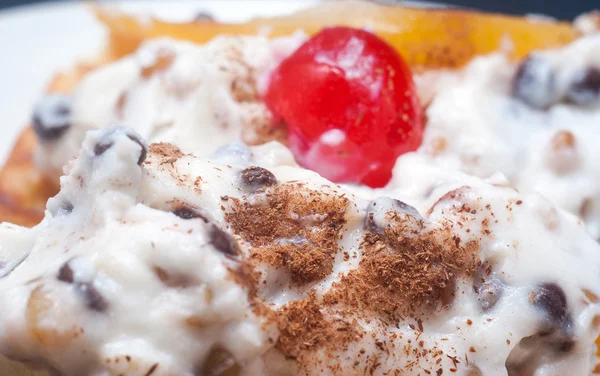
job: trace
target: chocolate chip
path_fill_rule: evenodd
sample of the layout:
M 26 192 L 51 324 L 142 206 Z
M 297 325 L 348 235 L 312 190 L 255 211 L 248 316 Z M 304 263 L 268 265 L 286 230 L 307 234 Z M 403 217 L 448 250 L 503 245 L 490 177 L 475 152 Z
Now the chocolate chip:
M 372 212 L 367 211 L 364 221 L 364 228 L 369 232 L 372 234 L 382 234 L 384 231 L 384 229 L 377 225 L 375 221 L 375 214 Z
M 452 278 L 447 282 L 445 287 L 440 291 L 440 301 L 442 307 L 450 307 L 454 301 L 456 297 L 456 279 Z
M 49 376 L 64 376 L 66 375 L 62 372 L 53 367 L 49 366 L 49 368 L 46 368 L 47 373 L 48 371 Z
M 241 375 L 241 368 L 227 349 L 219 345 L 215 345 L 210 351 L 203 363 L 195 374 L 199 376 L 237 376 Z
M 260 190 L 277 184 L 277 179 L 269 170 L 256 166 L 245 168 L 240 174 L 240 178 L 243 186 L 246 191 L 250 193 L 254 193 Z
M 399 211 L 405 213 L 409 214 L 417 218 L 421 218 L 421 216 L 417 209 L 399 200 L 394 200 L 394 208 Z
M 227 233 L 216 226 L 212 225 L 209 231 L 210 242 L 215 248 L 221 252 L 226 255 L 234 256 L 238 254 L 238 250 L 236 245 L 232 237 Z
M 64 282 L 69 283 L 73 283 L 74 281 L 74 273 L 68 262 L 65 262 L 61 267 L 58 272 L 57 279 Z
M 108 142 L 104 143 L 102 142 L 97 143 L 94 148 L 94 153 L 96 156 L 100 156 L 101 155 L 109 149 L 113 144 L 112 142 Z
M 540 344 L 539 337 L 534 335 L 535 336 L 526 337 L 520 340 L 518 344 L 511 350 L 505 362 L 505 366 L 508 376 L 534 375 L 536 370 L 542 361 L 543 354 Z
M 496 277 L 492 273 L 491 267 L 488 263 L 484 263 L 475 273 L 473 286 L 474 290 L 477 294 L 477 299 L 481 309 L 485 312 L 491 310 L 502 296 L 504 289 L 504 284 Z
M 73 212 L 74 206 L 70 202 L 67 202 L 63 203 L 54 210 L 53 216 L 56 216 L 67 215 Z
M 364 221 L 364 225 L 367 230 L 374 234 L 383 233 L 383 223 L 378 223 L 378 219 L 382 220 L 385 218 L 377 218 L 382 214 L 386 214 L 392 212 L 404 213 L 412 216 L 418 219 L 423 219 L 417 209 L 399 200 L 387 197 L 379 197 L 369 203 L 367 207 Z
M 179 217 L 186 220 L 198 218 L 202 219 L 205 223 L 209 222 L 205 215 L 202 214 L 199 210 L 186 205 L 182 205 L 177 207 L 173 210 L 173 214 L 174 214 Z
M 557 102 L 555 71 L 552 62 L 545 58 L 535 55 L 529 55 L 519 66 L 513 80 L 512 89 L 513 96 L 519 99 L 526 104 L 534 108 L 541 109 L 545 109 Z
M 566 353 L 571 352 L 576 344 L 574 338 L 573 320 L 571 316 L 568 312 L 568 303 L 566 295 L 563 289 L 555 283 L 545 283 L 537 287 L 533 297 L 533 302 L 534 306 L 545 313 L 546 319 L 540 326 L 536 335 L 529 338 L 537 341 L 536 346 L 540 349 L 550 352 L 555 356 Z
M 547 283 L 540 285 L 534 293 L 533 305 L 539 309 L 544 311 L 548 319 L 556 326 L 562 327 L 567 317 L 567 300 L 566 295 L 562 288 L 554 283 Z
M 150 376 L 155 372 L 159 365 L 158 363 L 154 363 L 145 374 L 144 376 Z
M 484 312 L 489 310 L 493 308 L 501 297 L 503 292 L 503 284 L 498 280 L 492 277 L 492 279 L 485 281 L 481 286 L 479 290 L 478 299 L 480 306 Z
M 155 265 L 151 268 L 159 280 L 166 286 L 172 288 L 186 288 L 196 284 L 193 277 L 182 273 L 168 271 L 161 267 Z
M 138 136 L 127 134 L 128 138 L 135 142 L 141 147 L 141 151 L 140 156 L 137 163 L 140 165 L 144 162 L 147 156 L 147 149 L 143 142 L 137 137 Z
M 80 295 L 84 298 L 86 302 L 86 306 L 91 309 L 98 312 L 103 312 L 107 310 L 108 306 L 107 302 L 94 286 L 92 283 L 80 283 L 77 285 L 77 289 Z
M 199 11 L 194 18 L 194 21 L 197 22 L 214 22 L 215 20 L 215 18 L 209 13 L 205 11 Z
M 576 342 L 573 338 L 565 337 L 552 342 L 551 344 L 554 350 L 555 351 L 561 353 L 567 353 L 572 351 L 575 346 Z
M 576 345 L 575 341 L 570 337 L 566 336 L 564 333 L 556 332 L 555 334 L 548 336 L 537 334 L 528 337 L 522 338 L 512 350 L 506 360 L 505 365 L 508 375 L 512 376 L 535 375 L 542 365 L 547 365 L 561 358 L 572 351 Z
M 600 98 L 600 69 L 593 67 L 581 71 L 574 78 L 574 79 L 567 89 L 566 95 L 567 101 L 577 105 L 584 106 L 595 104 L 599 102 Z
M 65 203 L 59 207 L 59 212 L 62 214 L 69 214 L 73 212 L 74 206 L 72 203 L 68 202 Z
M 107 150 L 113 146 L 114 142 L 112 136 L 116 133 L 125 133 L 128 138 L 136 143 L 141 147 L 141 151 L 138 160 L 138 165 L 141 165 L 147 157 L 147 148 L 140 138 L 136 134 L 131 134 L 133 131 L 123 127 L 114 127 L 104 134 L 104 135 L 94 147 L 94 154 L 97 156 L 104 154 Z
M 54 94 L 42 98 L 36 105 L 34 111 L 32 120 L 35 132 L 39 139 L 45 141 L 54 140 L 62 136 L 71 125 L 71 99 L 63 95 Z

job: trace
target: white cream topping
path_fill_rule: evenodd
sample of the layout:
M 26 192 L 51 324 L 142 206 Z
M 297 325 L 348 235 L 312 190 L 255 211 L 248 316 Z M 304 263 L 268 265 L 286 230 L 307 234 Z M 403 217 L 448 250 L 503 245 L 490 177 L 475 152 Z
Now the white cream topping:
M 600 160 L 594 140 L 598 137 L 595 125 L 600 122 L 600 101 L 590 97 L 589 91 L 576 95 L 575 99 L 592 103 L 581 106 L 562 100 L 573 84 L 590 68 L 600 69 L 600 35 L 591 33 L 587 36 L 562 49 L 534 53 L 536 64 L 530 65 L 530 74 L 536 82 L 523 86 L 522 91 L 528 99 L 524 101 L 512 96 L 512 83 L 518 67 L 501 54 L 479 57 L 461 72 L 435 72 L 416 77 L 419 90 L 426 101 L 432 100 L 427 111 L 428 120 L 423 145 L 418 152 L 436 156 L 436 164 L 482 177 L 501 171 L 520 190 L 542 193 L 560 207 L 584 218 L 593 237 L 600 238 L 600 178 L 595 161 Z M 219 37 L 203 46 L 165 39 L 147 42 L 134 54 L 89 74 L 74 91 L 71 126 L 56 139 L 42 140 L 36 159 L 40 169 L 58 177 L 63 165 L 77 152 L 86 131 L 116 124 L 132 126 L 149 142 L 172 142 L 185 151 L 205 158 L 222 145 L 241 139 L 250 145 L 278 137 L 259 134 L 271 127 L 269 114 L 260 98 L 270 71 L 305 40 L 305 34 L 299 33 L 289 37 L 269 40 L 265 37 Z M 323 144 L 332 145 L 341 142 L 343 135 L 325 133 L 322 138 Z M 565 137 L 574 141 L 574 146 L 564 145 Z
M 575 82 L 591 69 L 600 69 L 600 34 L 592 34 L 560 49 L 533 53 L 535 62 L 528 69 L 530 84 L 522 83 L 521 90 L 526 101 L 512 95 L 512 85 L 518 67 L 501 54 L 478 57 L 460 73 L 435 73 L 435 79 L 422 76 L 421 81 L 435 87 L 433 99 L 427 110 L 428 121 L 422 146 L 418 153 L 435 156 L 435 163 L 444 168 L 459 170 L 485 178 L 496 172 L 503 172 L 517 189 L 529 192 L 539 192 L 560 207 L 584 218 L 592 235 L 600 238 L 600 150 L 597 146 L 600 135 L 600 94 L 583 91 L 569 94 Z M 573 99 L 586 104 L 572 103 Z
M 36 160 L 40 169 L 54 176 L 59 176 L 63 165 L 77 154 L 86 132 L 95 129 L 100 129 L 116 124 L 124 124 L 134 127 L 136 131 L 151 142 L 165 141 L 175 143 L 186 152 L 192 152 L 200 156 L 207 156 L 220 146 L 239 139 L 251 144 L 261 141 L 260 129 L 270 125 L 270 116 L 260 98 L 260 93 L 265 89 L 268 73 L 305 40 L 305 34 L 299 32 L 288 37 L 269 39 L 265 36 L 252 36 L 218 37 L 204 45 L 166 39 L 161 39 L 145 42 L 136 53 L 94 71 L 86 76 L 74 91 L 70 128 L 57 139 L 43 141 L 37 152 Z
M 45 219 L 37 227 L 27 229 L 5 224 L 0 227 L 0 252 L 6 276 L 0 280 L 0 304 L 4 307 L 0 323 L 0 352 L 11 358 L 49 366 L 67 375 L 144 375 L 153 369 L 151 375 L 346 375 L 371 370 L 373 375 L 401 374 L 416 375 L 426 371 L 471 376 L 478 368 L 485 376 L 507 375 L 507 366 L 513 370 L 523 363 L 535 368 L 535 375 L 589 374 L 596 362 L 594 341 L 599 331 L 596 321 L 600 314 L 600 245 L 586 235 L 582 224 L 537 194 L 519 194 L 497 175 L 488 181 L 437 168 L 434 161 L 418 155 L 405 156 L 396 166 L 391 186 L 377 190 L 335 186 L 313 172 L 296 167 L 288 151 L 275 142 L 249 149 L 239 145 L 219 150 L 213 161 L 174 152 L 172 147 L 152 148 L 144 164 L 138 165 L 145 144 L 133 131 L 115 127 L 103 132 L 90 132 L 77 159 L 68 166 L 66 175 L 61 178 L 61 192 L 49 201 Z M 234 237 L 241 255 L 228 254 L 212 235 L 215 227 L 231 234 L 235 227 L 226 216 L 232 199 L 246 200 L 253 205 L 267 200 L 272 188 L 250 194 L 240 174 L 246 167 L 259 165 L 267 169 L 276 177 L 278 186 L 300 182 L 316 195 L 326 194 L 348 199 L 345 222 L 331 274 L 305 285 L 292 285 L 285 270 L 262 263 L 262 282 L 257 283 L 259 301 L 272 304 L 269 309 L 276 311 L 307 297 L 310 291 L 325 297 L 344 276 L 358 269 L 363 260 L 366 210 L 371 201 L 374 227 L 385 228 L 392 213 L 411 222 L 418 240 L 420 231 L 447 229 L 460 245 L 471 239 L 477 243 L 476 257 L 490 267 L 486 280 L 493 284 L 474 290 L 478 279 L 463 275 L 456 280 L 455 297 L 449 307 L 429 310 L 418 319 L 409 315 L 396 316 L 396 322 L 355 308 L 343 311 L 325 304 L 321 309 L 325 319 L 355 320 L 353 328 L 364 333 L 338 348 L 331 344 L 298 360 L 286 359 L 278 346 L 279 327 L 254 309 L 247 285 L 234 274 L 254 249 L 239 233 Z M 200 212 L 208 221 L 172 214 L 181 203 Z M 549 299 L 540 288 L 551 283 L 566 295 L 565 307 L 554 294 Z M 296 217 L 307 225 L 326 221 L 328 216 Z M 528 357 L 527 343 L 532 341 L 539 356 Z M 302 247 L 302 239 L 276 239 Z M 498 288 L 492 300 L 488 295 L 491 287 Z
M 170 141 L 194 156 L 163 157 L 153 152 L 141 167 L 137 165 L 141 147 L 134 133 L 120 129 L 90 133 L 79 156 L 61 180 L 62 192 L 50 201 L 44 222 L 30 230 L 7 225 L 0 228 L 0 255 L 5 261 L 0 278 L 0 303 L 7 309 L 0 321 L 0 352 L 10 357 L 46 365 L 69 375 L 143 375 L 156 365 L 151 375 L 200 375 L 214 349 L 224 356 L 232 375 L 345 375 L 367 370 L 375 375 L 437 373 L 463 375 L 539 375 L 589 375 L 597 362 L 594 341 L 599 333 L 600 246 L 587 236 L 581 221 L 551 204 L 583 217 L 589 233 L 600 238 L 600 156 L 595 143 L 600 122 L 600 102 L 588 92 L 571 93 L 571 87 L 590 68 L 600 69 L 600 35 L 589 35 L 562 49 L 534 53 L 537 63 L 529 68 L 534 82 L 521 88 L 521 98 L 513 97 L 513 80 L 519 68 L 500 53 L 475 59 L 463 72 L 441 72 L 416 78 L 422 92 L 432 89 L 433 99 L 426 112 L 429 120 L 421 150 L 398 158 L 391 184 L 384 189 L 338 186 L 296 165 L 288 149 L 274 142 L 250 149 L 240 143 L 217 148 L 240 138 L 249 143 L 260 142 L 255 123 L 268 124 L 268 115 L 257 94 L 263 90 L 268 72 L 306 38 L 300 34 L 270 41 L 263 37 L 219 38 L 204 46 L 166 40 L 149 41 L 136 54 L 90 74 L 74 92 L 71 127 L 58 139 L 44 141 L 37 155 L 39 166 L 54 175 L 78 150 L 86 132 L 116 123 L 131 125 L 149 142 Z M 249 195 L 241 186 L 239 171 L 257 165 L 269 169 L 281 184 L 299 181 L 312 190 L 346 197 L 350 202 L 339 246 L 352 257 L 336 254 L 332 271 L 324 279 L 301 286 L 294 285 L 285 270 L 262 264 L 258 296 L 275 311 L 306 298 L 310 291 L 325 297 L 346 274 L 358 269 L 363 259 L 364 219 L 368 204 L 383 195 L 372 217 L 376 226 L 385 226 L 390 211 L 432 230 L 447 229 L 458 239 L 477 239 L 477 256 L 490 267 L 489 284 L 480 286 L 469 275 L 458 278 L 453 305 L 431 311 L 421 317 L 423 330 L 415 329 L 416 318 L 402 315 L 394 324 L 377 315 L 365 317 L 360 310 L 345 313 L 365 335 L 331 351 L 311 352 L 307 358 L 290 360 L 278 346 L 278 326 L 254 310 L 247 286 L 233 277 L 238 263 L 211 244 L 212 225 L 231 233 L 222 196 L 247 200 L 254 205 L 269 200 L 264 193 Z M 555 308 L 543 308 L 544 290 L 550 284 L 566 294 L 566 312 L 557 323 Z M 200 209 L 208 224 L 198 218 L 187 221 L 171 213 L 179 202 Z M 67 263 L 73 271 L 73 282 L 57 281 L 58 270 Z M 236 235 L 243 259 L 253 253 L 253 246 Z M 338 144 L 344 135 L 328 133 L 321 140 L 328 145 Z M 307 239 L 292 237 L 275 241 L 302 247 Z M 186 277 L 174 287 L 161 270 Z M 321 223 L 328 216 L 297 217 L 303 223 Z M 338 318 L 340 313 L 331 307 L 323 307 L 325 318 Z M 190 319 L 201 327 L 192 329 L 185 322 Z M 103 298 L 90 296 L 89 285 Z M 111 145 L 99 154 L 97 144 Z M 559 300 L 556 294 L 549 298 L 551 306 Z M 390 198 L 411 204 L 406 208 Z

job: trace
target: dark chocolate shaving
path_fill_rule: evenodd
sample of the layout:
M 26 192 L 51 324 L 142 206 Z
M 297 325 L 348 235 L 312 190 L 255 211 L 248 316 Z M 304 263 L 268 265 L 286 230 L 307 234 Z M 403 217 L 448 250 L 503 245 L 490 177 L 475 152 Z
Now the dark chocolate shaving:
M 87 307 L 95 311 L 99 312 L 103 312 L 107 310 L 108 304 L 102 295 L 97 290 L 92 283 L 81 283 L 77 285 L 77 289 L 79 293 L 85 300 Z

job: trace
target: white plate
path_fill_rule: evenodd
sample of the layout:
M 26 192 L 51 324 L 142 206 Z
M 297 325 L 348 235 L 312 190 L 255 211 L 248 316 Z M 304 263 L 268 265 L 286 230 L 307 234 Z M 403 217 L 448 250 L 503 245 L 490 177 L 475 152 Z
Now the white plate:
M 3 163 L 17 135 L 29 120 L 32 107 L 53 74 L 57 70 L 67 68 L 77 60 L 95 53 L 101 48 L 105 37 L 105 31 L 80 2 L 46 4 L 22 7 L 0 12 L 0 50 L 2 54 L 0 61 L 0 106 L 2 119 L 0 141 L 0 167 Z M 206 11 L 222 21 L 241 21 L 256 16 L 266 16 L 290 13 L 314 4 L 316 0 L 294 1 L 263 0 L 195 1 L 177 0 L 119 2 L 120 7 L 138 14 L 153 14 L 169 20 L 185 20 L 191 18 L 200 11 Z

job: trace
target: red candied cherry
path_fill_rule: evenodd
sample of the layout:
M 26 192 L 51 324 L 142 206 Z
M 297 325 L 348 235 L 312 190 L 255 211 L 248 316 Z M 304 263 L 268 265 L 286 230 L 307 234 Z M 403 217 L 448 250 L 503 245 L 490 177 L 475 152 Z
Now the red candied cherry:
M 423 129 L 422 111 L 416 92 L 410 69 L 399 54 L 381 39 L 368 31 L 344 27 L 326 28 L 308 40 L 296 51 L 279 65 L 272 74 L 264 99 L 276 122 L 284 122 L 288 128 L 288 143 L 299 164 L 315 171 L 334 182 L 361 183 L 373 187 L 381 187 L 388 183 L 396 158 L 402 154 L 414 150 L 420 145 Z

